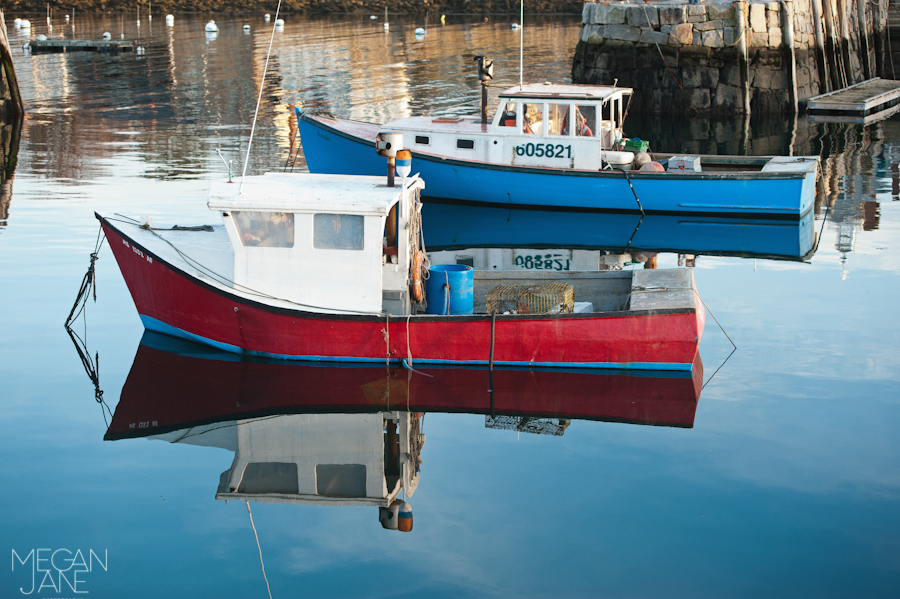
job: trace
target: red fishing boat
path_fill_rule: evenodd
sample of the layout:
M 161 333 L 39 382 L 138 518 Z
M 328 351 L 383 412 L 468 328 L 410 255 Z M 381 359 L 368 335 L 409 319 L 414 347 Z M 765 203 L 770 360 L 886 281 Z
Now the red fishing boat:
M 295 360 L 426 364 L 692 371 L 705 319 L 690 269 L 560 272 L 463 272 L 462 284 L 427 263 L 421 224 L 420 192 L 425 184 L 415 175 L 395 186 L 375 177 L 275 173 L 243 178 L 242 183 L 213 183 L 207 205 L 221 216 L 222 224 L 197 227 L 159 226 L 149 221 L 97 215 L 146 329 L 196 341 L 233 353 Z M 441 277 L 433 281 L 423 284 L 430 274 Z M 444 307 L 435 315 L 428 305 Z M 433 290 L 423 297 L 423 286 Z

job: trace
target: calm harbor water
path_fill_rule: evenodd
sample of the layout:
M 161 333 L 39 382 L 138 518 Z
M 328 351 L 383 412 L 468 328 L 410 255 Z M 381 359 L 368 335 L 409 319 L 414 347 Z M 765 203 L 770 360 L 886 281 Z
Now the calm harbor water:
M 633 254 L 600 262 L 638 269 L 655 251 L 659 268 L 693 263 L 699 293 L 738 348 L 697 397 L 689 380 L 609 374 L 551 379 L 527 372 L 509 373 L 502 411 L 528 399 L 537 419 L 491 418 L 478 373 L 443 373 L 446 386 L 430 386 L 420 378 L 406 395 L 426 436 L 410 534 L 383 530 L 375 507 L 251 503 L 254 530 L 243 502 L 216 500 L 221 475 L 233 466 L 241 426 L 277 453 L 284 439 L 319 421 L 360 439 L 375 409 L 360 405 L 342 390 L 356 380 L 405 385 L 409 373 L 334 369 L 242 362 L 145 333 L 108 247 L 98 253 L 97 294 L 75 327 L 100 375 L 96 389 L 63 325 L 87 268 L 99 229 L 92 212 L 144 215 L 188 225 L 216 220 L 204 202 L 209 183 L 226 175 L 215 149 L 241 166 L 270 36 L 262 18 L 217 18 L 220 30 L 213 40 L 203 33 L 204 18 L 179 17 L 173 27 L 119 15 L 54 19 L 52 31 L 32 14 L 33 34 L 98 39 L 103 32 L 138 40 L 146 54 L 16 54 L 15 63 L 27 110 L 12 188 L 0 207 L 0 379 L 2 383 L 0 474 L 6 485 L 0 532 L 13 567 L 0 567 L 0 596 L 70 597 L 74 571 L 64 559 L 80 550 L 92 569 L 77 576 L 90 597 L 267 597 L 260 551 L 272 596 L 327 596 L 896 597 L 900 583 L 900 321 L 892 314 L 900 291 L 896 253 L 900 242 L 900 119 L 868 126 L 759 121 L 745 131 L 742 123 L 633 119 L 627 132 L 661 151 L 819 154 L 824 165 L 816 214 L 790 226 L 648 219 L 635 234 L 634 218 L 426 206 L 425 231 L 441 249 L 535 246 L 589 252 L 622 251 L 634 232 Z M 292 104 L 375 123 L 420 113 L 464 114 L 478 97 L 473 55 L 493 57 L 498 84 L 518 82 L 518 37 L 505 18 L 431 20 L 426 41 L 414 40 L 415 19 L 392 18 L 390 31 L 366 17 L 290 18 L 275 40 L 247 173 L 281 169 L 291 152 Z M 558 17 L 535 21 L 526 31 L 526 80 L 568 81 L 578 18 Z M 700 346 L 708 381 L 733 347 L 710 317 Z M 42 573 L 14 560 L 38 549 L 65 550 Z M 326 461 L 348 447 L 327 440 L 303 451 Z M 450 388 L 468 408 L 460 413 L 439 404 Z M 19 49 L 29 36 L 10 30 L 11 45 Z M 576 398 L 594 399 L 574 410 Z

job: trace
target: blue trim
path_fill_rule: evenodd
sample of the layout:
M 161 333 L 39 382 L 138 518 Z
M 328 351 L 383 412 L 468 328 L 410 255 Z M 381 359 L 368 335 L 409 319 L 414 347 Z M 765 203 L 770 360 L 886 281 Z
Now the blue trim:
M 227 352 L 250 356 L 299 361 L 328 362 L 384 363 L 385 359 L 377 358 L 277 354 L 244 349 L 237 346 L 219 342 L 185 331 L 146 315 L 140 315 L 141 321 L 147 330 L 205 344 Z M 637 362 L 625 363 L 603 362 L 530 362 L 494 361 L 494 366 L 528 368 L 598 369 L 672 371 L 692 371 L 692 363 L 657 363 Z M 489 360 L 448 360 L 415 358 L 414 364 L 473 366 L 488 366 Z M 391 363 L 402 366 L 402 359 L 392 359 Z

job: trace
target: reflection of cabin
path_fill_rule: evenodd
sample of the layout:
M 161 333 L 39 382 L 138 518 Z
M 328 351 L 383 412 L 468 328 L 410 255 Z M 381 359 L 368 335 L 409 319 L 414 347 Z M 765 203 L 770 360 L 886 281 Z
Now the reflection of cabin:
M 235 452 L 233 465 L 220 476 L 216 498 L 223 500 L 235 499 L 271 503 L 389 506 L 402 490 L 411 497 L 418 486 L 420 455 L 425 435 L 419 434 L 419 416 L 404 411 L 368 414 L 308 414 L 267 417 L 200 426 L 151 437 L 156 439 L 228 449 Z
M 213 183 L 209 198 L 209 208 L 220 211 L 233 249 L 233 278 L 236 288 L 249 288 L 258 293 L 267 294 L 319 312 L 347 312 L 408 314 L 410 310 L 408 283 L 410 238 L 415 231 L 408 224 L 416 192 L 424 186 L 418 178 L 407 179 L 405 188 L 385 186 L 383 177 L 304 176 L 302 186 L 296 183 L 301 174 L 269 173 L 263 176 L 247 178 L 241 193 L 238 183 Z

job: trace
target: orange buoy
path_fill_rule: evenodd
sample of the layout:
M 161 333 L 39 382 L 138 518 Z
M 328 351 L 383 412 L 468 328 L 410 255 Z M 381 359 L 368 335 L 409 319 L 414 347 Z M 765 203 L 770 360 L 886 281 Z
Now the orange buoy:
M 421 251 L 417 251 L 414 261 L 411 276 L 411 291 L 414 301 L 421 302 L 423 298 L 422 275 L 422 267 L 424 260 L 424 253 Z
M 661 163 L 653 161 L 645 163 L 641 166 L 639 170 L 643 172 L 665 172 L 665 170 Z

